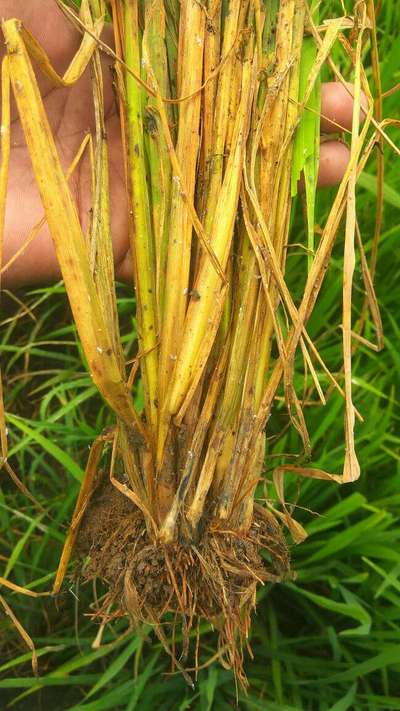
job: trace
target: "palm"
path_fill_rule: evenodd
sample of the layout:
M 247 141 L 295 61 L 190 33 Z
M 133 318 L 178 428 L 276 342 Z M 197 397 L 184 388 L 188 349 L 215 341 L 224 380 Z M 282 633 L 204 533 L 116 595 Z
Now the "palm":
M 31 229 L 43 217 L 43 211 L 18 117 L 13 106 L 12 147 L 6 213 L 3 263 L 7 263 L 24 243 Z M 90 76 L 88 71 L 71 89 L 54 89 L 39 72 L 37 78 L 49 120 L 61 158 L 66 170 L 75 155 L 87 131 L 94 128 Z M 53 0 L 0 0 L 0 18 L 18 17 L 43 46 L 56 70 L 62 74 L 79 46 L 80 36 L 68 22 Z M 115 110 L 110 73 L 107 68 L 107 61 L 104 57 L 105 105 L 109 151 L 111 198 L 111 226 L 117 276 L 124 279 L 131 278 L 130 258 L 125 259 L 128 249 L 127 212 L 123 170 L 123 158 L 119 133 L 119 120 Z M 45 225 L 29 246 L 3 274 L 3 286 L 16 286 L 54 280 L 60 276 L 49 230 Z M 332 185 L 342 178 L 348 159 L 348 149 L 340 143 L 333 141 L 322 145 L 319 185 Z M 351 123 L 351 99 L 340 85 L 327 84 L 323 88 L 322 112 L 346 127 Z M 88 157 L 85 156 L 70 181 L 83 227 L 87 224 L 91 198 Z M 323 119 L 322 128 L 327 131 L 333 130 L 333 126 Z
M 31 229 L 42 217 L 43 211 L 40 198 L 35 182 L 19 119 L 14 108 L 12 130 L 12 147 L 6 213 L 4 252 L 4 263 L 8 261 L 25 240 Z M 87 131 L 94 128 L 90 76 L 88 71 L 71 89 L 53 89 L 45 78 L 37 76 L 49 120 L 63 164 L 66 169 L 73 159 Z M 2 17 L 20 17 L 32 33 L 44 46 L 57 70 L 63 73 L 78 46 L 79 38 L 75 30 L 69 27 L 53 0 L 31 0 L 27 10 L 25 0 L 10 0 L 0 3 Z M 112 229 L 115 260 L 118 267 L 128 250 L 124 184 L 123 179 L 123 165 L 119 135 L 119 120 L 115 111 L 109 71 L 104 71 L 105 84 L 107 132 L 109 144 L 112 217 Z M 45 226 L 26 250 L 4 274 L 4 283 L 16 285 L 58 278 L 59 271 L 49 231 Z M 87 221 L 90 204 L 90 178 L 88 157 L 84 157 L 70 181 L 83 226 Z

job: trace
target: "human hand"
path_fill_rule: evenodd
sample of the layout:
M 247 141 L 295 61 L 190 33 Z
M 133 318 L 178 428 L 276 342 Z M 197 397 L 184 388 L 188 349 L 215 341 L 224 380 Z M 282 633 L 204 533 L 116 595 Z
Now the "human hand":
M 13 105 L 12 144 L 5 223 L 3 263 L 7 263 L 23 244 L 31 229 L 43 216 L 43 208 L 32 170 L 29 156 L 16 110 Z M 90 74 L 88 70 L 72 88 L 53 88 L 47 79 L 38 73 L 38 83 L 63 166 L 67 168 L 72 161 L 87 131 L 94 129 Z M 127 211 L 120 129 L 108 67 L 113 60 L 103 55 L 106 122 L 109 150 L 111 226 L 116 275 L 121 280 L 131 280 L 131 260 L 129 255 Z M 80 36 L 64 16 L 53 0 L 0 0 L 0 14 L 2 18 L 18 17 L 45 49 L 53 66 L 62 75 L 79 46 Z M 7 288 L 53 281 L 61 276 L 49 230 L 46 224 L 27 248 L 3 274 L 1 283 Z M 339 130 L 329 119 L 346 128 L 351 128 L 352 112 L 352 98 L 342 85 L 333 82 L 322 85 L 322 113 L 321 130 L 328 133 Z M 318 186 L 323 187 L 337 184 L 343 176 L 349 159 L 349 149 L 340 141 L 328 141 L 321 144 Z M 87 223 L 91 200 L 90 160 L 85 155 L 69 182 L 76 202 L 83 228 Z M 105 41 L 111 41 L 111 37 L 105 37 Z

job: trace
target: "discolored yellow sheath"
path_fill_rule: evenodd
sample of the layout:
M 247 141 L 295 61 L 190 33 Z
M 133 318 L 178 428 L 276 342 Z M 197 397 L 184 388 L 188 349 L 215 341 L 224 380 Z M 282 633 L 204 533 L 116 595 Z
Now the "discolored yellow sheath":
M 191 300 L 185 322 L 185 328 L 168 403 L 170 414 L 176 414 L 188 393 L 192 392 L 202 373 L 212 345 L 211 337 L 206 337 L 215 327 L 215 321 L 219 319 L 223 304 L 221 297 L 221 280 L 207 256 L 205 257 L 196 282 L 196 292 L 200 297 Z M 214 252 L 222 265 L 226 266 L 233 233 L 240 185 L 244 147 L 247 134 L 247 119 L 251 105 L 252 71 L 251 62 L 247 61 L 243 66 L 242 95 L 235 128 L 235 135 L 231 153 L 229 157 L 211 234 L 211 241 Z
M 204 89 L 204 96 L 202 112 L 203 122 L 201 152 L 199 163 L 198 180 L 198 185 L 205 186 L 207 183 L 211 160 L 213 154 L 214 122 L 215 104 L 218 86 L 217 81 L 210 81 Z M 218 64 L 220 60 L 221 48 L 221 18 L 220 13 L 216 12 L 214 7 L 211 6 L 211 11 L 206 25 L 206 29 L 204 47 L 204 76 L 208 77 Z M 206 190 L 198 190 L 199 212 L 200 219 L 203 220 L 206 197 Z M 213 4 L 215 6 L 215 0 Z
M 69 530 L 65 540 L 62 553 L 57 570 L 52 592 L 56 594 L 60 591 L 61 587 L 68 565 L 76 538 L 79 530 L 79 526 L 91 495 L 95 485 L 95 478 L 105 444 L 106 437 L 102 435 L 96 439 L 91 448 L 86 468 L 85 473 L 76 503 Z
M 237 287 L 240 295 L 237 299 L 237 308 L 233 324 L 230 356 L 226 374 L 224 395 L 221 401 L 220 418 L 222 425 L 232 424 L 239 408 L 241 399 L 249 351 L 254 323 L 256 300 L 259 289 L 259 281 L 257 277 L 257 271 L 255 255 L 247 235 L 243 234 L 240 258 L 243 265 Z
M 184 321 L 188 298 L 192 232 L 192 223 L 189 211 L 181 197 L 181 179 L 176 174 L 173 179 L 166 280 L 165 285 L 164 316 L 161 333 L 159 389 L 160 407 L 163 408 L 166 394 L 169 385 L 182 338 Z M 203 50 L 205 17 L 202 7 L 196 0 L 183 0 L 181 4 L 181 13 L 179 39 L 179 50 L 181 74 L 178 78 L 178 95 L 187 97 L 200 88 L 202 80 Z M 199 93 L 192 98 L 179 104 L 179 119 L 176 152 L 182 171 L 182 177 L 187 189 L 187 199 L 193 201 L 199 143 L 199 128 L 201 97 Z
M 87 250 L 76 210 L 62 167 L 40 95 L 35 76 L 20 32 L 21 26 L 17 20 L 7 20 L 2 25 L 7 46 L 11 81 L 36 180 L 39 190 L 78 331 L 93 380 L 111 407 L 128 425 L 132 424 L 136 417 L 131 396 L 125 383 L 103 318 L 93 278 L 90 270 Z
M 8 58 L 6 55 L 2 61 L 1 72 L 2 115 L 1 118 L 1 152 L 0 175 L 0 267 L 3 267 L 3 248 L 4 226 L 10 154 L 10 87 L 9 64 Z M 4 462 L 7 458 L 8 451 L 7 434 L 3 393 L 2 374 L 0 368 L 0 433 L 1 461 Z
M 214 123 L 212 127 L 212 144 L 209 149 L 208 164 L 208 189 L 205 210 L 205 230 L 207 234 L 211 231 L 216 208 L 219 201 L 219 193 L 222 184 L 225 159 L 225 145 L 227 132 L 230 124 L 234 123 L 234 118 L 229 115 L 229 107 L 233 82 L 232 78 L 235 56 L 232 51 L 238 31 L 238 25 L 241 0 L 231 0 L 229 4 L 229 11 L 226 17 L 225 22 L 223 39 L 222 56 L 227 56 L 228 58 L 219 77 L 215 102 L 215 110 Z M 241 74 L 241 63 L 237 66 L 239 79 Z
M 158 341 L 155 279 L 156 273 L 156 266 L 144 156 L 143 123 L 143 91 L 131 74 L 127 71 L 126 79 L 128 170 L 133 227 L 130 231 L 131 249 L 133 260 L 139 327 L 139 341 L 144 355 L 141 364 L 145 397 L 145 406 L 147 418 L 155 431 L 157 420 L 157 380 L 158 360 L 157 345 Z M 139 34 L 137 1 L 132 0 L 123 0 L 125 59 L 128 69 L 140 74 Z
M 146 145 L 149 168 L 152 221 L 154 238 L 156 269 L 156 292 L 158 323 L 162 323 L 165 295 L 166 265 L 172 187 L 171 174 L 172 168 L 166 139 L 163 133 L 161 121 L 156 109 L 157 102 L 154 97 L 148 96 L 148 102 L 144 114 L 144 126 L 147 139 Z M 163 0 L 154 0 L 148 7 L 146 4 L 145 19 L 142 46 L 142 63 L 145 69 L 151 67 L 151 73 L 155 76 L 160 93 L 164 97 L 169 97 L 170 93 L 169 85 L 168 64 L 165 42 L 166 19 Z M 173 119 L 170 105 L 166 105 L 166 111 L 169 125 L 173 124 Z M 151 85 L 151 75 L 147 80 Z
M 342 326 L 343 338 L 343 354 L 346 398 L 345 423 L 345 456 L 343 472 L 343 478 L 345 482 L 354 482 L 360 477 L 360 466 L 356 454 L 354 433 L 355 425 L 355 409 L 352 398 L 352 295 L 355 266 L 355 237 L 357 216 L 356 209 L 356 194 L 357 166 L 355 162 L 349 177 L 347 196 L 347 206 L 345 232 L 344 256 L 343 295 Z M 355 57 L 354 98 L 352 125 L 352 136 L 350 152 L 351 159 L 356 156 L 359 142 L 361 94 L 361 55 L 366 18 L 360 9 L 361 30 L 357 40 Z
M 3 58 L 1 70 L 2 80 L 1 86 L 2 100 L 1 133 L 1 153 L 0 176 L 0 266 L 3 266 L 3 236 L 7 191 L 11 144 L 10 146 L 10 127 L 11 123 L 10 112 L 10 84 L 9 61 L 7 56 Z

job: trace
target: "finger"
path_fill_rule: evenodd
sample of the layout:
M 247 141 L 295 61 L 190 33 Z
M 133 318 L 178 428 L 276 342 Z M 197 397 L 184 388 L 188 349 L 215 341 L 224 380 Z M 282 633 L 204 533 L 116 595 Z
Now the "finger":
M 129 248 L 124 257 L 116 266 L 116 278 L 120 281 L 130 284 L 132 284 L 133 280 L 133 272 L 131 251 Z
M 327 141 L 321 144 L 320 153 L 320 159 L 318 181 L 318 187 L 322 188 L 334 186 L 342 180 L 349 162 L 350 156 L 350 151 L 346 145 L 339 141 Z
M 321 131 L 326 132 L 339 132 L 341 127 L 350 131 L 352 124 L 354 84 L 347 83 L 347 88 L 339 82 L 328 82 L 322 84 L 321 91 Z M 368 101 L 364 92 L 362 92 L 361 101 L 361 119 L 365 119 L 365 111 L 368 106 Z

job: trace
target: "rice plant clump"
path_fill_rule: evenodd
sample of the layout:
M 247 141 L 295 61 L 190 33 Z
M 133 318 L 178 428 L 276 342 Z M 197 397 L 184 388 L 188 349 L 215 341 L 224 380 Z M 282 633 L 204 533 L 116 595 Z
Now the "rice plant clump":
M 94 442 L 53 590 L 59 592 L 72 552 L 85 579 L 102 578 L 108 586 L 95 616 L 104 622 L 128 613 L 134 622 L 149 621 L 184 675 L 190 650 L 190 634 L 201 618 L 212 622 L 219 632 L 219 657 L 244 683 L 243 652 L 259 583 L 276 582 L 289 571 L 289 555 L 281 524 L 286 525 L 296 542 L 305 535 L 286 505 L 283 482 L 287 469 L 311 477 L 350 483 L 360 476 L 353 435 L 357 412 L 351 400 L 351 357 L 355 342 L 363 337 L 366 312 L 370 309 L 380 343 L 380 322 L 372 285 L 376 248 L 370 270 L 364 255 L 356 218 L 355 185 L 375 144 L 385 139 L 378 98 L 374 104 L 361 59 L 369 42 L 374 67 L 377 49 L 373 3 L 354 2 L 353 14 L 327 18 L 320 3 L 303 0 L 110 0 L 84 0 L 77 15 L 63 2 L 58 3 L 83 36 L 81 47 L 63 78 L 58 76 L 33 38 L 15 19 L 2 23 L 8 52 L 3 69 L 3 99 L 12 87 L 77 328 L 90 373 L 115 416 L 116 424 Z M 83 233 L 40 98 L 30 56 L 55 84 L 71 86 L 90 63 L 97 131 L 84 142 L 71 172 L 86 149 L 92 156 L 92 208 L 88 236 Z M 102 51 L 115 58 L 113 73 L 124 148 L 131 254 L 136 300 L 138 347 L 134 360 L 126 362 L 119 333 L 110 230 L 107 139 L 103 106 Z M 320 74 L 325 63 L 354 96 L 350 162 L 324 225 L 315 230 L 315 203 L 320 141 Z M 343 372 L 335 376 L 323 361 L 307 330 L 342 220 L 345 228 L 343 267 Z M 315 399 L 321 406 L 335 389 L 343 399 L 345 413 L 343 474 L 328 473 L 306 465 L 312 453 L 303 402 Z M 303 451 L 302 466 L 282 463 L 272 475 L 279 504 L 272 506 L 263 474 L 268 448 L 269 424 L 277 402 L 287 410 L 289 423 L 299 435 Z M 290 220 L 302 173 L 307 239 L 295 297 L 285 278 Z M 366 298 L 357 324 L 352 319 L 352 287 L 356 248 L 360 251 Z M 1 195 L 4 204 L 9 146 L 9 120 L 3 108 Z M 338 46 L 353 68 L 351 88 L 331 57 Z M 100 38 L 106 20 L 112 20 L 116 50 L 109 48 Z M 132 393 L 140 373 L 144 396 L 143 410 L 136 409 Z M 180 655 L 170 641 L 178 625 L 184 635 Z M 379 94 L 379 79 L 374 68 L 372 77 Z M 361 116 L 362 91 L 368 104 Z M 380 204 L 374 245 L 378 242 Z

